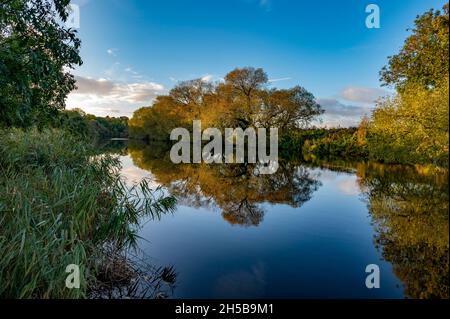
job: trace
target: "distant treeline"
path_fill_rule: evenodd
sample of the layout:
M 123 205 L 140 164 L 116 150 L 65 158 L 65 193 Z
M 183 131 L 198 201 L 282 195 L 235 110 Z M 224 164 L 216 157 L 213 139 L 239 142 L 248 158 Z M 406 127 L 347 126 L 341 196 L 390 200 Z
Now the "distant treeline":
M 311 161 L 318 159 L 325 159 L 329 160 L 342 159 L 352 159 L 361 160 L 368 159 L 369 155 L 367 141 L 367 127 L 364 123 L 368 122 L 365 120 L 359 127 L 341 128 L 313 128 L 293 131 L 289 135 L 285 135 L 281 137 L 279 146 L 281 150 L 281 154 L 287 157 L 291 157 L 294 150 L 297 155 L 301 155 L 304 160 Z
M 74 109 L 70 110 L 65 110 L 61 111 L 54 121 L 52 126 L 54 127 L 63 129 L 75 135 L 92 138 L 121 138 L 128 137 L 128 118 L 124 116 L 120 117 L 98 117 L 91 114 L 87 114 L 80 109 Z

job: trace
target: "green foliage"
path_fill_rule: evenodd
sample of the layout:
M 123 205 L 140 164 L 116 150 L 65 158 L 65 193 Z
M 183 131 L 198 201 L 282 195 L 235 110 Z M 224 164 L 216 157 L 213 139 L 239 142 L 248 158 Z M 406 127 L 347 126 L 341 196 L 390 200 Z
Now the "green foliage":
M 120 117 L 109 117 L 111 116 L 101 117 L 87 116 L 88 121 L 89 125 L 90 135 L 95 136 L 101 138 L 121 138 L 128 137 L 128 118 L 124 116 Z
M 4 298 L 77 298 L 86 297 L 87 291 L 98 275 L 98 271 L 107 260 L 104 247 L 114 247 L 118 250 L 135 244 L 138 219 L 149 214 L 157 218 L 163 213 L 172 210 L 176 201 L 171 197 L 164 197 L 162 193 L 153 193 L 145 179 L 141 184 L 130 188 L 125 185 L 119 174 L 119 160 L 108 155 L 96 156 L 94 150 L 90 146 L 62 130 L 45 130 L 41 132 L 35 129 L 28 131 L 11 129 L 0 131 L 0 224 L 0 296 Z M 80 265 L 81 275 L 81 289 L 66 289 L 65 284 L 65 267 L 70 264 Z
M 371 158 L 380 161 L 392 163 L 431 163 L 442 166 L 448 166 L 449 143 L 449 7 L 447 2 L 444 7 L 443 13 L 431 10 L 418 17 L 415 22 L 413 33 L 406 41 L 399 54 L 390 58 L 389 65 L 383 68 L 381 75 L 385 84 L 394 84 L 397 89 L 397 95 L 379 102 L 371 118 L 368 130 L 368 147 Z
M 382 81 L 388 85 L 394 85 L 400 92 L 406 89 L 410 85 L 419 85 L 429 88 L 435 88 L 440 85 L 441 81 L 449 77 L 449 4 L 445 3 L 442 13 L 440 10 L 431 10 L 417 17 L 415 21 L 415 26 L 412 30 L 413 34 L 407 38 L 403 47 L 399 53 L 389 58 L 389 65 L 384 67 L 380 73 Z
M 19 0 L 9 0 L 0 2 L 0 126 L 16 126 L 27 127 L 33 125 L 43 125 L 60 110 L 64 108 L 67 95 L 75 88 L 75 79 L 67 70 L 82 63 L 79 53 L 80 41 L 76 36 L 75 30 L 65 28 L 58 20 L 67 21 L 67 6 L 70 0 L 37 0 L 33 1 Z
M 117 138 L 123 138 L 128 136 L 128 118 L 123 116 L 118 118 L 106 116 L 107 117 L 98 117 L 86 113 L 80 109 L 74 109 L 72 110 L 65 110 L 58 113 L 58 116 L 53 119 L 51 126 L 63 129 L 71 133 L 71 134 L 92 139 Z
M 444 85 L 434 90 L 425 89 L 418 85 L 412 86 L 402 93 L 393 98 L 382 101 L 377 107 L 373 114 L 369 129 L 368 144 L 371 157 L 376 160 L 394 163 L 432 163 L 443 166 L 448 166 L 449 120 L 449 92 L 448 79 Z
M 305 139 L 301 147 L 302 156 L 307 160 L 322 159 L 334 159 L 338 158 L 355 159 L 367 159 L 367 147 L 365 141 L 365 137 L 361 137 L 363 126 L 359 128 L 349 128 L 327 129 L 316 129 L 314 133 L 309 138 Z

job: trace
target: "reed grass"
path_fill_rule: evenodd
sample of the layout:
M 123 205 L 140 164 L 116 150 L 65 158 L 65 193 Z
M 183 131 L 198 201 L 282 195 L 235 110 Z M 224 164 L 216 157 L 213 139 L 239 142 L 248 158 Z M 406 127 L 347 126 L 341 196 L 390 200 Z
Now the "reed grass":
M 51 129 L 40 131 L 33 129 L 26 131 L 18 129 L 0 130 L 0 297 L 5 298 L 85 298 L 91 284 L 95 281 L 106 259 L 104 251 L 104 246 L 113 247 L 120 250 L 136 244 L 139 221 L 143 216 L 150 215 L 157 217 L 173 209 L 175 205 L 175 199 L 153 191 L 145 180 L 140 184 L 129 188 L 119 175 L 120 163 L 118 159 L 110 155 L 96 155 L 93 147 L 63 131 Z M 68 289 L 64 283 L 68 274 L 64 271 L 69 264 L 79 265 L 81 273 L 80 289 Z

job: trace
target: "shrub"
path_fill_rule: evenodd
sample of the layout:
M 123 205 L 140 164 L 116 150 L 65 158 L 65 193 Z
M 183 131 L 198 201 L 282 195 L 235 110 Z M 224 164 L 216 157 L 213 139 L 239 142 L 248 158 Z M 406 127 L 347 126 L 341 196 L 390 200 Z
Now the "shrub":
M 368 140 L 369 151 L 372 159 L 393 163 L 431 163 L 443 166 L 448 166 L 449 120 L 449 84 L 447 79 L 446 83 L 435 90 L 431 90 L 415 85 L 410 87 L 404 92 L 393 98 L 383 100 L 374 111 L 369 129 Z

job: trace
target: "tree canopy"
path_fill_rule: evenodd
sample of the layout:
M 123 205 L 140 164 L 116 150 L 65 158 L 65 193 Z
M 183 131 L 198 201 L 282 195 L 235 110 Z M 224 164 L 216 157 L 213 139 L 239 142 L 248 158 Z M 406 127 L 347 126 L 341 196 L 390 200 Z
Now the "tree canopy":
M 449 72 L 449 4 L 445 3 L 442 11 L 432 9 L 417 17 L 415 21 L 415 27 L 411 30 L 413 34 L 408 37 L 399 53 L 393 56 L 389 57 L 389 63 L 380 71 L 381 81 L 386 85 L 394 85 L 399 91 L 403 91 L 409 84 L 419 84 L 428 88 L 434 88 L 439 85 L 444 78 L 448 78 Z
M 448 2 L 444 7 L 442 12 L 438 10 L 431 10 L 416 18 L 412 35 L 407 38 L 404 45 L 399 54 L 390 57 L 388 65 L 381 70 L 381 80 L 386 84 L 396 86 L 397 95 L 379 101 L 377 106 L 372 115 L 368 130 L 368 149 L 372 158 L 380 161 L 400 163 L 432 163 L 444 166 L 448 166 L 449 144 L 449 12 Z
M 81 65 L 82 61 L 79 55 L 80 41 L 76 35 L 76 30 L 65 27 L 64 23 L 68 17 L 68 6 L 70 0 L 9 0 L 0 2 L 0 125 L 26 127 L 49 119 L 65 106 L 65 100 L 70 91 L 75 88 L 75 79 L 67 70 L 77 65 Z
M 74 135 L 92 139 L 113 138 L 123 138 L 128 136 L 128 118 L 124 116 L 120 117 L 112 117 L 108 116 L 104 117 L 99 117 L 91 114 L 87 114 L 79 108 L 69 110 L 64 110 L 59 112 L 58 116 L 53 119 L 52 126 L 55 127 L 64 129 Z
M 244 129 L 250 127 L 256 128 L 263 127 L 278 127 L 281 132 L 286 132 L 290 129 L 306 126 L 315 117 L 323 113 L 321 106 L 317 103 L 313 95 L 304 88 L 299 86 L 288 89 L 269 88 L 267 74 L 260 68 L 245 67 L 235 69 L 226 75 L 223 82 L 212 83 L 197 79 L 182 82 L 176 85 L 167 95 L 159 96 L 152 106 L 142 108 L 136 111 L 129 123 L 131 136 L 135 137 L 162 140 L 168 139 L 171 130 L 176 127 L 182 127 L 191 128 L 193 120 L 201 120 L 203 126 L 222 129 L 228 127 L 233 128 L 240 127 Z

